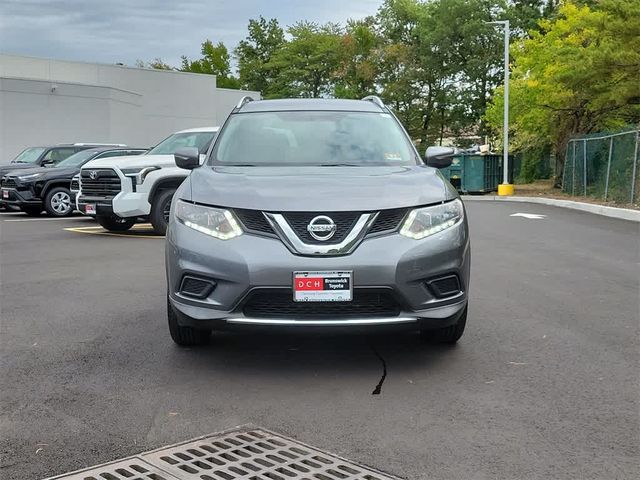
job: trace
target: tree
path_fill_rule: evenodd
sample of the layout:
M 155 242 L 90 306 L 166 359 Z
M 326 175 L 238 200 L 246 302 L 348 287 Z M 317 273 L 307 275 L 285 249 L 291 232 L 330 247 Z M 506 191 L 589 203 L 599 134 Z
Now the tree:
M 572 136 L 602 130 L 614 130 L 640 121 L 640 5 L 636 0 L 601 0 L 595 9 L 572 3 L 562 4 L 556 18 L 540 21 L 540 31 L 533 32 L 531 37 L 516 43 L 510 52 L 514 66 L 510 86 L 510 125 L 513 136 L 512 147 L 516 149 L 541 148 L 547 145 L 553 145 L 558 162 L 558 172 L 562 171 L 567 143 Z M 501 86 L 496 90 L 493 102 L 488 108 L 486 118 L 498 132 L 502 125 L 503 91 Z
M 271 60 L 267 63 L 266 68 L 279 72 L 279 76 L 275 79 L 272 91 L 274 96 L 316 98 L 329 96 L 333 93 L 336 80 L 335 76 L 340 60 L 341 29 L 337 25 L 327 24 L 322 26 L 308 22 L 299 22 L 287 29 L 292 39 L 283 44 L 274 54 Z
M 239 80 L 231 75 L 230 62 L 230 55 L 224 43 L 220 42 L 215 46 L 212 41 L 207 39 L 201 46 L 201 50 L 202 58 L 195 60 L 189 60 L 186 56 L 182 56 L 181 71 L 216 75 L 216 82 L 218 87 L 239 89 Z
M 153 60 L 145 63 L 143 60 L 136 60 L 135 65 L 139 68 L 147 68 L 163 70 L 175 70 L 173 66 L 166 64 L 161 58 L 157 57 Z
M 274 55 L 285 43 L 284 32 L 276 19 L 265 20 L 261 15 L 258 20 L 249 20 L 247 37 L 239 43 L 234 52 L 238 62 L 239 79 L 241 87 L 251 90 L 260 91 L 265 98 L 272 96 L 272 87 L 278 74 L 277 70 L 269 66 Z
M 374 30 L 373 17 L 358 21 L 350 21 L 347 25 L 346 31 L 340 40 L 340 56 L 338 68 L 335 74 L 336 80 L 334 95 L 339 98 L 360 98 L 376 92 L 376 83 L 379 73 L 379 53 L 380 39 Z

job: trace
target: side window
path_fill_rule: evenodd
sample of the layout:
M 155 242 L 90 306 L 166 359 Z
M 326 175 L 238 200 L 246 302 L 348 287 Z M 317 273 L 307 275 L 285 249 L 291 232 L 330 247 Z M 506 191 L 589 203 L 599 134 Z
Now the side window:
M 126 154 L 126 151 L 119 151 L 115 150 L 117 151 L 108 151 L 100 154 L 95 158 L 107 158 L 111 157 L 122 156 Z
M 43 161 L 46 162 L 50 161 L 56 164 L 65 159 L 76 152 L 74 148 L 55 148 L 48 151 L 43 158 Z

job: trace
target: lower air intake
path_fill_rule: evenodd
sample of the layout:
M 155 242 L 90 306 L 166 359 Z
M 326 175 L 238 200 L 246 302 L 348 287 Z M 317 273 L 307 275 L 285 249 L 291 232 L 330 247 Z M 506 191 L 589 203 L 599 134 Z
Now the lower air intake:
M 427 284 L 436 297 L 441 298 L 453 296 L 458 294 L 461 290 L 460 282 L 457 275 L 449 275 L 447 276 L 438 278 L 428 281 Z
M 337 317 L 390 317 L 399 315 L 401 310 L 399 305 L 390 291 L 386 290 L 354 289 L 353 300 L 346 302 L 294 302 L 292 290 L 286 289 L 262 289 L 254 292 L 249 296 L 243 307 L 243 313 L 250 318 L 292 318 L 303 319 L 307 318 L 322 319 L 333 319 Z
M 188 276 L 184 276 L 180 288 L 180 293 L 183 295 L 195 298 L 205 298 L 212 292 L 216 285 L 215 282 Z

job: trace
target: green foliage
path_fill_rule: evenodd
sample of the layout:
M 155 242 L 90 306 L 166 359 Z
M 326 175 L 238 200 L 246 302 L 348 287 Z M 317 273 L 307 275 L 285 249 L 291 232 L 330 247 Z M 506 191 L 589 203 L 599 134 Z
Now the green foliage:
M 234 52 L 238 62 L 238 70 L 241 87 L 250 90 L 259 91 L 266 98 L 278 95 L 274 91 L 274 84 L 279 72 L 270 63 L 274 55 L 285 43 L 284 32 L 276 19 L 267 20 L 261 16 L 258 20 L 250 19 L 248 27 L 248 35 L 244 40 L 240 41 Z
M 248 21 L 247 35 L 231 53 L 223 43 L 203 42 L 200 59 L 183 58 L 180 70 L 217 75 L 218 86 L 256 90 L 265 98 L 300 97 L 360 98 L 376 93 L 394 110 L 409 132 L 423 146 L 447 142 L 461 147 L 484 142 L 484 135 L 493 135 L 499 148 L 503 102 L 503 31 L 487 22 L 509 19 L 512 27 L 511 150 L 523 152 L 521 181 L 546 174 L 546 159 L 553 150 L 561 166 L 568 139 L 578 133 L 617 128 L 640 121 L 640 1 L 631 0 L 384 0 L 375 16 L 347 21 L 345 25 L 324 24 L 302 21 L 284 28 L 277 20 L 260 17 Z M 152 68 L 172 68 L 159 58 L 146 65 Z
M 175 68 L 165 63 L 161 58 L 157 57 L 153 60 L 145 63 L 143 60 L 137 60 L 135 63 L 136 67 L 141 68 L 148 68 L 162 70 L 173 70 Z
M 239 88 L 239 81 L 231 75 L 230 62 L 231 57 L 225 45 L 221 41 L 215 46 L 212 41 L 207 39 L 201 46 L 201 58 L 196 60 L 190 60 L 185 56 L 182 57 L 182 62 L 180 70 L 186 72 L 210 74 L 216 75 L 217 86 L 223 88 Z
M 518 149 L 536 148 L 553 144 L 561 166 L 569 138 L 578 134 L 602 130 L 615 130 L 640 121 L 640 3 L 636 0 L 600 0 L 593 7 L 568 2 L 561 5 L 555 18 L 540 20 L 540 31 L 533 31 L 530 37 L 514 44 L 511 50 L 513 64 L 510 98 L 510 125 L 513 136 L 512 146 Z M 486 115 L 487 121 L 498 131 L 502 125 L 503 89 L 498 88 Z
M 333 95 L 335 83 L 335 75 L 340 62 L 340 47 L 342 31 L 337 25 L 329 24 L 321 26 L 308 22 L 298 22 L 287 30 L 291 38 L 278 49 L 266 66 L 280 73 L 275 80 L 274 90 L 277 96 L 315 98 Z

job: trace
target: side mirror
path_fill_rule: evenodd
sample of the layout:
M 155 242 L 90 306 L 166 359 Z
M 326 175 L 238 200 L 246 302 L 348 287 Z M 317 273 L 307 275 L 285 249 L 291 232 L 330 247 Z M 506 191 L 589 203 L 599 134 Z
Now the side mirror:
M 191 170 L 200 166 L 200 155 L 198 149 L 195 147 L 182 147 L 177 150 L 174 154 L 175 162 L 177 166 L 184 169 Z
M 436 168 L 445 168 L 450 166 L 456 151 L 453 148 L 436 146 L 432 146 L 427 148 L 425 156 L 426 164 L 429 166 Z
M 48 160 L 43 160 L 41 165 L 44 166 L 48 166 L 53 165 L 54 161 L 51 159 L 46 159 Z

